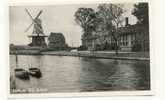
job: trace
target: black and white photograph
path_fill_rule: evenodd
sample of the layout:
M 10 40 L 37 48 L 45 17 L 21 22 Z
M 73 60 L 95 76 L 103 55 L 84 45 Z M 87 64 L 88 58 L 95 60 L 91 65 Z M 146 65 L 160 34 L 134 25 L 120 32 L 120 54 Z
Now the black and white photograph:
M 79 4 L 31 5 L 15 5 L 9 6 L 9 68 L 10 70 L 9 81 L 10 89 L 9 87 L 10 94 L 23 94 L 58 93 L 82 93 L 105 92 L 130 91 L 130 95 L 132 91 L 151 91 L 151 79 L 150 56 L 150 47 L 149 6 L 149 2 L 121 3 L 101 3 Z

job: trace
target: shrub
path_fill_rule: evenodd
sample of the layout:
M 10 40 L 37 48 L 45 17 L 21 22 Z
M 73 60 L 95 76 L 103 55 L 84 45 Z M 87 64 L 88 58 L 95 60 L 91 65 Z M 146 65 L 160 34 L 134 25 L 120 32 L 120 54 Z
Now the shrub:
M 78 47 L 79 52 L 81 50 L 87 50 L 87 47 L 85 46 L 82 46 Z
M 138 51 L 141 51 L 142 47 L 141 44 L 134 44 L 132 47 L 132 51 L 136 51 L 134 52 Z

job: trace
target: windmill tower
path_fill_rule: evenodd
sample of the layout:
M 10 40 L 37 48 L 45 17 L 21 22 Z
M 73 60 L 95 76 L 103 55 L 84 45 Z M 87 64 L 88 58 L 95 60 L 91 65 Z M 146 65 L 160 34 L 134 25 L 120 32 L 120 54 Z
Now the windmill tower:
M 40 18 L 39 20 L 39 17 L 43 11 L 41 10 L 34 19 L 26 8 L 25 10 L 27 14 L 28 14 L 32 21 L 32 23 L 28 26 L 30 27 L 26 27 L 28 28 L 24 31 L 27 32 L 33 25 L 33 30 L 32 34 L 28 36 L 28 37 L 32 39 L 32 42 L 29 44 L 27 45 L 31 46 L 44 47 L 46 46 L 45 38 L 48 37 L 44 34 L 42 26 L 42 22 Z

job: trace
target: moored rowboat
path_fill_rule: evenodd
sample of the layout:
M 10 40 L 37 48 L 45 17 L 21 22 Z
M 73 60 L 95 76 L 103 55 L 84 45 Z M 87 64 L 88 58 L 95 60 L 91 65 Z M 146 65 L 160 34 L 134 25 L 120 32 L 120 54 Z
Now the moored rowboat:
M 42 74 L 39 68 L 29 68 L 29 73 L 31 76 L 39 78 L 42 77 Z
M 29 78 L 29 74 L 28 71 L 25 70 L 21 68 L 17 68 L 13 71 L 15 71 L 15 76 L 18 78 L 25 80 L 29 80 L 30 76 Z

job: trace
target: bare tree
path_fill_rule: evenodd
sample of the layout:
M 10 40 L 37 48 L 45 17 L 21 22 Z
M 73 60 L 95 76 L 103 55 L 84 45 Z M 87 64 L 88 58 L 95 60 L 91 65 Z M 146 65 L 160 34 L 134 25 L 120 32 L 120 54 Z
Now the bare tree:
M 122 22 L 123 22 L 122 18 L 121 18 L 124 11 L 122 8 L 122 5 L 118 4 L 100 4 L 98 7 L 99 10 L 98 11 L 99 16 L 102 17 L 105 25 L 105 29 L 108 33 L 109 36 L 112 36 L 113 39 L 115 44 L 115 51 L 117 56 L 118 54 L 118 50 L 119 44 L 118 42 L 119 38 L 119 34 L 118 30 L 121 25 L 122 27 Z

